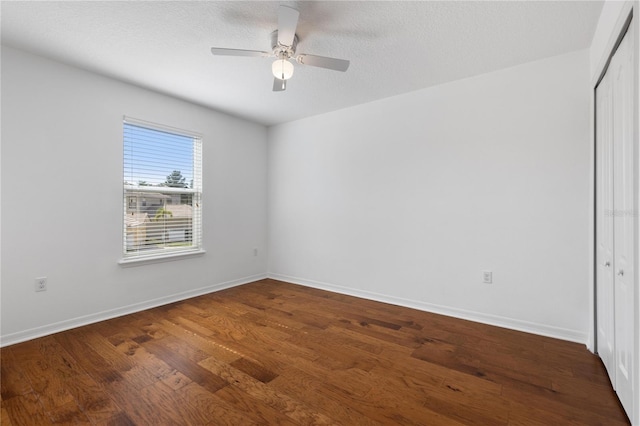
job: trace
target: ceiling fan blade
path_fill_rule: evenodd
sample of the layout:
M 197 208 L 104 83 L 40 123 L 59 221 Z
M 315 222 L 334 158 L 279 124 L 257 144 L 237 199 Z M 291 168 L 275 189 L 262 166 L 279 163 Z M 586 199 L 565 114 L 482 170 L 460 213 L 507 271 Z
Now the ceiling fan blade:
M 280 5 L 278 12 L 278 44 L 286 46 L 292 46 L 293 44 L 299 16 L 299 12 L 293 8 Z
M 267 57 L 272 54 L 269 52 L 258 51 L 250 50 L 234 49 L 222 48 L 218 48 L 212 47 L 210 52 L 214 55 L 235 56 L 258 57 Z
M 341 59 L 332 58 L 305 54 L 301 54 L 296 57 L 297 62 L 304 65 L 308 65 L 344 72 L 347 70 L 350 64 L 350 61 Z
M 284 91 L 286 88 L 286 80 L 282 80 L 275 78 L 274 77 L 273 91 L 275 92 L 280 91 Z

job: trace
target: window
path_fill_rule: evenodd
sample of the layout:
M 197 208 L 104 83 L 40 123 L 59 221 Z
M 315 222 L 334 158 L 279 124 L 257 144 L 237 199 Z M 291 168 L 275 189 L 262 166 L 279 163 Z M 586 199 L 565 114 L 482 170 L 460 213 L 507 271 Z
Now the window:
M 123 181 L 124 212 L 123 229 L 123 259 L 120 263 L 200 252 L 202 248 L 202 137 L 197 134 L 125 117 L 123 127 L 124 168 Z

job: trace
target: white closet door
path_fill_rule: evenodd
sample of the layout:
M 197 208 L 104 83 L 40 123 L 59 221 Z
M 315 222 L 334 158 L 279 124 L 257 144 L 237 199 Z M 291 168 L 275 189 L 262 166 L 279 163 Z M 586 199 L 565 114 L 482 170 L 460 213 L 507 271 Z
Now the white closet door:
M 597 121 L 596 132 L 597 149 L 596 156 L 597 160 L 596 169 L 596 255 L 597 262 L 596 271 L 597 293 L 596 297 L 597 303 L 597 351 L 606 368 L 612 383 L 615 389 L 615 361 L 614 296 L 614 270 L 613 266 L 614 248 L 613 158 L 612 89 L 610 73 L 606 73 L 596 90 L 596 115 Z
M 621 402 L 631 419 L 634 400 L 633 380 L 634 374 L 634 274 L 634 229 L 635 199 L 634 165 L 635 153 L 633 139 L 634 82 L 633 77 L 633 31 L 628 31 L 613 57 L 608 71 L 611 75 L 613 107 L 613 147 L 614 159 L 613 163 L 614 181 L 614 269 L 615 317 L 615 387 Z

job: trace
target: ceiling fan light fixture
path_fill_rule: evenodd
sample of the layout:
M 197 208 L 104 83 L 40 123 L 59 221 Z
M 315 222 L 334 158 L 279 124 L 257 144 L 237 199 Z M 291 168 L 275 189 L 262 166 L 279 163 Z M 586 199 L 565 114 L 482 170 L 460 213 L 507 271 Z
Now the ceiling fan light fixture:
M 210 52 L 214 55 L 258 57 L 271 57 L 276 58 L 272 65 L 272 73 L 275 78 L 273 83 L 272 90 L 278 92 L 286 90 L 286 81 L 292 77 L 294 70 L 294 61 L 301 65 L 323 68 L 343 72 L 347 70 L 350 62 L 346 60 L 307 54 L 297 54 L 296 51 L 299 39 L 296 32 L 299 16 L 298 10 L 281 4 L 278 9 L 278 28 L 270 33 L 271 51 L 261 51 L 212 47 Z
M 272 65 L 272 71 L 275 78 L 282 80 L 287 80 L 291 78 L 293 74 L 294 68 L 292 63 L 286 59 L 282 58 L 283 59 L 277 59 Z

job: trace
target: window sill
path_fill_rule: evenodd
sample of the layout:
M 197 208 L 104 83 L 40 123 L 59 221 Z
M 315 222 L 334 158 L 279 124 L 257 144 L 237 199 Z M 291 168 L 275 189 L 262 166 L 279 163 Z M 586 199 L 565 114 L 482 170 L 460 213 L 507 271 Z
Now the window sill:
M 160 263 L 178 260 L 186 258 L 201 256 L 207 252 L 205 250 L 199 249 L 199 250 L 153 255 L 143 257 L 131 258 L 124 258 L 119 260 L 118 263 L 121 267 L 127 267 L 140 266 L 155 263 Z

